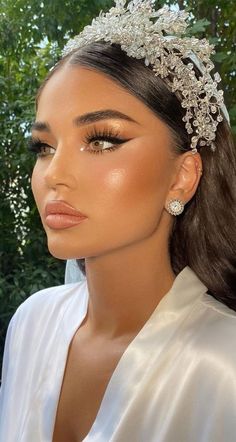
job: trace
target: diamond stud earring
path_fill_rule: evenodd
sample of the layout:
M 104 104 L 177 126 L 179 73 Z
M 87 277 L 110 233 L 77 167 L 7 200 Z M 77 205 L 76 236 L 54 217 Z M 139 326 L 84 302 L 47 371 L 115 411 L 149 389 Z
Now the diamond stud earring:
M 166 206 L 166 210 L 172 215 L 175 216 L 180 215 L 184 210 L 184 204 L 181 200 L 177 199 L 173 199 L 169 201 Z

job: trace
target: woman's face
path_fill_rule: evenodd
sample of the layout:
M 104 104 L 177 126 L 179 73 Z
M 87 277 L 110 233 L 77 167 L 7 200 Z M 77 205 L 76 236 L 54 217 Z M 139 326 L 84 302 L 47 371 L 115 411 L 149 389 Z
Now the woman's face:
M 164 207 L 170 184 L 175 168 L 175 157 L 171 150 L 171 135 L 167 126 L 160 120 L 140 101 L 103 74 L 82 67 L 65 65 L 50 78 L 41 92 L 35 123 L 32 132 L 33 139 L 41 151 L 41 155 L 37 158 L 32 177 L 32 189 L 48 240 L 48 246 L 52 255 L 60 259 L 90 257 L 104 254 L 129 246 L 150 236 L 163 224 L 163 216 L 169 221 L 169 216 L 165 212 Z M 69 227 L 60 226 L 54 227 L 46 220 L 46 205 L 55 200 L 62 200 L 88 217 L 80 223 Z M 108 110 L 114 113 L 108 119 Z M 102 110 L 107 114 L 99 114 Z

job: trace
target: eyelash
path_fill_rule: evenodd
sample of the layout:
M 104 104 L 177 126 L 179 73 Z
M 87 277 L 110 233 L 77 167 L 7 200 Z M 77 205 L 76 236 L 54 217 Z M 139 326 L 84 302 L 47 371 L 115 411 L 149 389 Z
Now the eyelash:
M 99 130 L 95 128 L 87 133 L 84 138 L 83 143 L 87 145 L 94 141 L 106 141 L 114 144 L 114 146 L 104 149 L 95 150 L 89 149 L 88 151 L 94 154 L 102 154 L 108 151 L 112 151 L 118 148 L 117 146 L 129 140 L 125 139 L 121 139 L 118 135 L 118 133 L 115 133 L 112 129 L 108 129 Z M 34 153 L 39 157 L 47 156 L 47 154 L 43 155 L 42 150 L 43 147 L 52 147 L 38 138 L 30 138 L 28 146 L 28 150 Z

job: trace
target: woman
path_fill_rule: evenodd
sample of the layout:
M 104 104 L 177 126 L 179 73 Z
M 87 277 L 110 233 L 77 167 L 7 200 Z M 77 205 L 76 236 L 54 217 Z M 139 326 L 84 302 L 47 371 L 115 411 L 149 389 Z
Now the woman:
M 64 55 L 40 88 L 37 99 L 37 115 L 32 130 L 31 150 L 38 154 L 32 177 L 32 188 L 46 234 L 51 254 L 60 259 L 76 259 L 86 278 L 81 282 L 45 289 L 31 296 L 21 305 L 11 321 L 8 331 L 4 358 L 1 415 L 1 441 L 99 442 L 118 441 L 165 442 L 234 441 L 236 428 L 236 352 L 234 336 L 236 328 L 235 271 L 235 154 L 221 92 L 217 90 L 216 80 L 210 78 L 209 46 L 207 42 L 183 38 L 185 14 L 171 12 L 166 9 L 155 12 L 150 1 L 131 2 L 125 9 L 125 1 L 117 1 L 115 8 L 100 16 L 65 48 Z

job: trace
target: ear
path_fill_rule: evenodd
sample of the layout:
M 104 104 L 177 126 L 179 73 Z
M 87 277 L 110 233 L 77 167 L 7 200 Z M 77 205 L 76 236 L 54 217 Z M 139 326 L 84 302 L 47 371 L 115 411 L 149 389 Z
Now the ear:
M 197 189 L 202 173 L 202 161 L 200 156 L 198 153 L 194 154 L 190 151 L 189 151 L 177 158 L 176 171 L 173 177 L 169 191 L 167 197 L 166 203 L 172 199 L 177 199 L 181 200 L 185 204 L 191 200 Z

